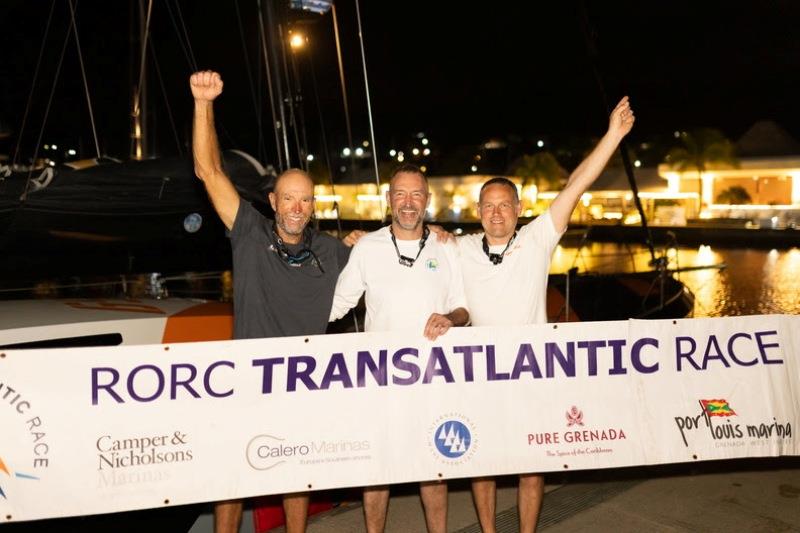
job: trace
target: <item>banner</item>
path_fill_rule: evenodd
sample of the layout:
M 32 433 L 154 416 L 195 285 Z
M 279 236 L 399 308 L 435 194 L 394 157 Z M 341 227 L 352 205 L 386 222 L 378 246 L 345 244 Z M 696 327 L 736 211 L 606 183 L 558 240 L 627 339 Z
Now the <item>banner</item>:
M 122 511 L 308 490 L 519 473 L 604 468 L 747 457 L 800 455 L 796 434 L 800 409 L 798 358 L 800 316 L 769 315 L 710 319 L 568 323 L 502 328 L 456 328 L 432 343 L 413 331 L 103 348 L 6 351 L 0 354 L 0 522 Z

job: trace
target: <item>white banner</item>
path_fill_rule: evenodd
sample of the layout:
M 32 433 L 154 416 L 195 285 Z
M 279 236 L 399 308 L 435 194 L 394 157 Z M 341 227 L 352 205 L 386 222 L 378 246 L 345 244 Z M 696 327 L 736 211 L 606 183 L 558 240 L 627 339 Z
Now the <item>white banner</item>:
M 530 472 L 602 468 L 743 457 L 800 455 L 795 433 L 800 412 L 798 356 L 800 317 L 774 315 L 711 319 L 579 323 L 507 328 L 460 328 L 431 343 L 414 332 L 372 333 L 238 341 L 75 349 L 7 351 L 0 356 L 0 522 L 120 511 L 306 490 Z

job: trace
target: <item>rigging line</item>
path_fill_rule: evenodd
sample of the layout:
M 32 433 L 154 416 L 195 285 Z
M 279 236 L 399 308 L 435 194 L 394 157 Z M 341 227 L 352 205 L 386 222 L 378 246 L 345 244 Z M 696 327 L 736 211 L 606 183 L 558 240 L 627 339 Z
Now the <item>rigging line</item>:
M 598 87 L 601 99 L 607 114 L 614 109 L 610 104 L 598 63 L 599 51 L 595 41 L 596 34 L 590 20 L 586 0 L 582 0 L 579 4 L 581 29 L 583 33 L 585 45 L 592 72 Z M 650 252 L 651 258 L 651 263 L 655 264 L 657 260 L 651 230 L 648 224 L 639 195 L 638 186 L 635 179 L 633 167 L 629 157 L 627 140 L 622 139 L 618 145 L 618 150 L 620 154 L 627 179 L 633 195 L 633 200 L 641 219 L 641 223 L 644 234 L 645 242 Z
M 73 29 L 69 24 L 67 31 L 54 78 L 44 115 L 38 138 L 34 149 L 33 162 L 29 170 L 24 189 L 20 199 L 23 203 L 26 200 L 30 183 L 42 140 L 46 123 L 48 118 L 61 69 L 65 55 L 68 42 Z
M 352 177 L 355 172 L 355 159 L 351 124 L 347 92 L 345 80 L 339 33 L 338 20 L 336 13 L 336 9 L 335 2 L 331 2 L 332 19 L 334 28 L 334 33 L 337 55 L 340 83 L 342 91 L 345 123 L 348 145 L 350 152 L 350 173 Z
M 179 0 L 175 0 L 176 9 L 178 14 L 178 18 L 180 22 L 189 52 L 191 59 L 191 63 L 195 72 L 198 70 L 198 65 L 194 55 L 193 50 L 189 36 L 185 25 L 184 20 L 180 6 Z
M 186 44 L 184 43 L 184 39 L 178 26 L 169 1 L 164 4 L 166 6 L 168 13 L 177 37 L 178 42 L 183 52 L 190 69 L 194 72 L 196 72 L 195 64 L 193 63 L 193 59 L 190 55 L 189 51 Z
M 71 18 L 71 22 L 73 29 L 80 67 L 90 119 L 97 158 L 100 159 L 101 155 L 94 117 L 92 103 L 81 50 L 75 12 L 77 8 L 77 1 L 69 0 L 68 3 L 70 10 Z
M 180 139 L 173 115 L 172 109 L 171 107 L 158 60 L 158 57 L 154 48 L 154 44 L 149 36 L 150 42 L 150 53 L 153 61 L 160 86 L 167 110 L 169 120 L 176 144 L 179 155 L 183 157 L 184 153 L 181 144 Z
M 256 92 L 250 65 L 249 55 L 247 49 L 241 17 L 239 0 L 234 1 L 241 45 L 245 63 L 245 69 L 247 76 L 252 102 L 255 110 L 258 108 L 256 96 Z M 263 145 L 262 118 L 260 113 L 256 112 L 256 118 L 258 137 L 258 145 L 259 153 L 262 154 Z
M 301 126 L 298 124 L 295 110 L 296 104 L 296 94 L 289 74 L 287 57 L 285 43 L 286 37 L 283 32 L 283 28 L 282 24 L 278 24 L 278 31 L 281 53 L 282 65 L 286 82 L 289 110 L 289 119 L 292 127 L 295 144 L 296 152 L 298 156 L 298 167 L 302 169 L 304 164 L 302 160 L 303 153 L 301 147 L 298 131 Z
M 20 146 L 28 117 L 39 72 L 43 56 L 55 6 L 56 0 L 53 0 L 47 20 L 44 34 L 41 45 L 39 54 L 36 65 L 33 79 L 27 101 L 23 118 L 14 153 L 12 160 L 12 168 L 15 166 L 18 160 Z
M 261 0 L 257 0 L 259 29 L 259 32 L 266 75 L 272 119 L 273 130 L 275 137 L 275 144 L 278 162 L 278 171 L 281 172 L 285 169 L 281 149 L 280 134 L 279 136 L 278 128 L 284 125 L 278 120 L 275 105 L 275 101 L 269 56 L 266 41 L 266 35 L 264 30 L 263 13 L 261 4 Z
M 326 163 L 328 171 L 328 180 L 331 188 L 331 192 L 334 199 L 333 206 L 336 213 L 337 231 L 337 238 L 341 239 L 342 235 L 342 228 L 341 219 L 338 201 L 336 201 L 336 192 L 333 177 L 333 169 L 331 164 L 329 148 L 327 140 L 326 129 L 319 97 L 316 76 L 314 70 L 314 64 L 310 49 L 307 56 L 308 58 L 311 75 L 313 91 L 320 124 L 321 136 Z
M 363 34 L 359 4 L 359 0 L 355 0 L 356 13 L 358 26 L 358 34 L 360 46 L 363 71 L 364 76 L 365 90 L 370 132 L 370 141 L 372 145 L 373 160 L 375 173 L 375 178 L 381 205 L 381 212 L 385 213 L 386 208 L 384 199 L 380 192 L 380 180 L 378 164 L 378 152 L 375 140 L 373 119 L 370 96 L 364 45 Z
M 267 26 L 271 31 L 265 35 L 267 39 L 268 46 L 271 56 L 265 56 L 272 63 L 270 71 L 274 74 L 274 83 L 272 87 L 275 92 L 278 109 L 278 115 L 281 119 L 277 124 L 282 142 L 282 146 L 277 147 L 283 150 L 283 156 L 286 168 L 292 167 L 288 136 L 289 130 L 287 124 L 286 111 L 285 106 L 286 102 L 283 91 L 283 86 L 280 73 L 280 64 L 277 38 L 275 33 L 279 27 L 276 14 L 273 9 L 275 2 L 269 0 L 264 3 L 264 11 L 267 21 Z

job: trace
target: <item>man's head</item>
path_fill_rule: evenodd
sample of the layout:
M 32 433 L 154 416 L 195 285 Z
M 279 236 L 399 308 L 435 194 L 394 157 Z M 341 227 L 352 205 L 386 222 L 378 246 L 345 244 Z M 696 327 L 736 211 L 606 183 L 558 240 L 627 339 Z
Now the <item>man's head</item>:
M 278 176 L 275 182 L 274 191 L 269 193 L 269 201 L 275 213 L 275 220 L 279 235 L 282 239 L 290 243 L 299 242 L 305 228 L 314 212 L 314 191 L 313 182 L 306 172 L 299 169 L 289 169 Z
M 478 209 L 483 229 L 490 244 L 505 244 L 514 233 L 522 207 L 520 202 L 516 185 L 506 178 L 497 177 L 489 180 L 482 186 L 479 197 Z
M 391 175 L 389 191 L 387 193 L 387 201 L 391 208 L 393 224 L 397 229 L 414 232 L 421 226 L 429 200 L 428 182 L 420 168 L 414 165 L 406 164 L 395 169 Z

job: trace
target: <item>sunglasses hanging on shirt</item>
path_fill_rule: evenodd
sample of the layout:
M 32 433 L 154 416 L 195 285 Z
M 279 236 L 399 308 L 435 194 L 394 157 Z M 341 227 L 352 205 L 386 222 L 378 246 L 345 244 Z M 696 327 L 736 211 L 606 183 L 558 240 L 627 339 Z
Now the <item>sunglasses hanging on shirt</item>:
M 491 253 L 489 247 L 485 233 L 482 240 L 483 251 L 486 255 L 490 261 L 493 265 L 498 265 L 502 263 L 505 254 L 515 239 L 517 234 L 515 230 L 513 235 L 501 253 Z
M 296 253 L 291 253 L 278 233 L 273 223 L 272 232 L 275 243 L 273 248 L 280 258 L 290 266 L 295 267 L 301 267 L 307 260 L 312 259 L 312 264 L 317 267 L 324 273 L 321 263 L 311 248 L 311 233 L 308 229 L 304 230 L 303 248 Z
M 419 257 L 423 249 L 424 248 L 430 232 L 428 227 L 426 225 L 423 230 L 423 235 L 419 242 L 419 249 L 416 257 L 412 258 L 402 255 L 399 250 L 395 236 L 391 227 L 390 228 L 391 238 L 397 254 L 400 266 L 413 267 L 414 264 Z

